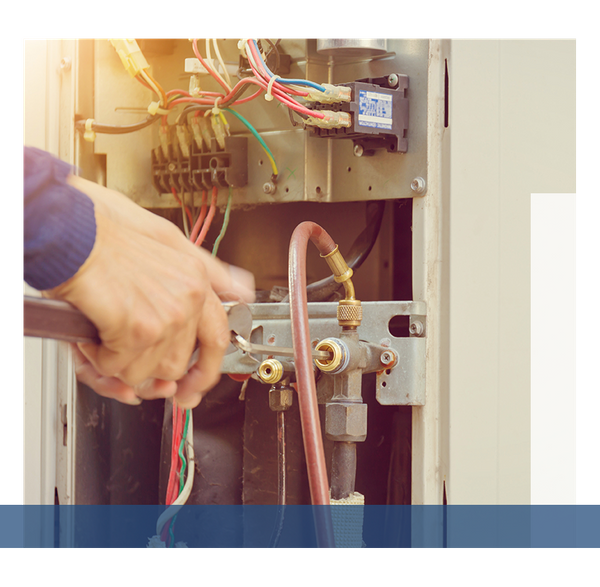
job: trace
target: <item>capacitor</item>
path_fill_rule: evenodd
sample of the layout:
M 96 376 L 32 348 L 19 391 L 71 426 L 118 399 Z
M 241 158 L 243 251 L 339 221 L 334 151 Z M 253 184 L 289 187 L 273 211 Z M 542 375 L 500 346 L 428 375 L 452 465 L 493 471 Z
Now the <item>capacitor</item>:
M 329 55 L 333 57 L 374 57 L 378 55 L 383 55 L 388 52 L 387 43 L 387 37 L 317 37 L 317 51 L 323 55 Z

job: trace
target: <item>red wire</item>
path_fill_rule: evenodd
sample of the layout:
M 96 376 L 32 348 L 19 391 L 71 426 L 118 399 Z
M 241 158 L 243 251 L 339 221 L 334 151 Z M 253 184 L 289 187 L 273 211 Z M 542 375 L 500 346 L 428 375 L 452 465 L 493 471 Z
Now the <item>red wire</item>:
M 196 246 L 201 246 L 204 240 L 209 229 L 216 212 L 216 206 L 218 190 L 217 186 L 213 186 L 212 190 L 212 194 L 210 208 L 208 214 L 204 223 L 201 230 L 200 234 L 195 242 Z
M 212 77 L 221 85 L 227 93 L 230 91 L 226 83 L 219 78 L 216 74 L 207 64 L 203 59 L 200 54 L 197 47 L 197 39 L 193 39 L 192 45 L 194 53 L 201 63 Z
M 278 83 L 274 83 L 271 91 L 272 95 L 285 105 L 294 110 L 313 117 L 320 118 L 324 118 L 323 114 L 317 111 L 310 110 L 300 104 L 284 92 L 288 89 L 278 89 L 282 87 Z M 265 89 L 268 89 L 268 83 L 263 78 L 259 77 L 262 74 L 249 62 L 252 70 L 257 78 L 257 83 Z M 250 45 L 251 51 L 254 53 L 251 43 Z M 302 94 L 307 96 L 307 93 Z
M 180 436 L 181 436 L 179 407 L 174 400 L 173 402 L 172 435 L 171 460 L 171 465 L 166 496 L 166 504 L 167 506 L 171 505 L 177 496 L 177 484 L 180 465 L 178 455 L 178 448 L 181 441 Z
M 202 190 L 202 205 L 200 213 L 191 233 L 190 239 L 193 243 L 197 237 L 203 222 L 206 216 L 207 210 L 207 190 Z

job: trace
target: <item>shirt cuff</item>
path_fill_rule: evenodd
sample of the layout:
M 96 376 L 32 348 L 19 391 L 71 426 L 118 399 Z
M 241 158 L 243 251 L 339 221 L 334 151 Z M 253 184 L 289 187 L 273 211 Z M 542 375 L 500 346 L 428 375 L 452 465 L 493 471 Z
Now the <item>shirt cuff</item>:
M 89 197 L 67 183 L 67 177 L 72 171 L 72 167 L 40 149 L 25 146 L 24 153 L 24 280 L 35 289 L 44 290 L 51 289 L 60 285 L 75 275 L 92 251 L 96 236 L 96 225 L 93 202 Z

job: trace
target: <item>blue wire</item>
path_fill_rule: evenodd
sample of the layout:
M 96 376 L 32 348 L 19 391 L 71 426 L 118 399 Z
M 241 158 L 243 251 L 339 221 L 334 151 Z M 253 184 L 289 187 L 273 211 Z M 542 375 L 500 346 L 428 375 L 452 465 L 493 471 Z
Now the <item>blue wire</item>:
M 311 87 L 323 92 L 326 91 L 326 88 L 318 84 L 308 80 L 298 79 L 286 79 L 278 78 L 277 81 L 283 84 L 290 84 L 303 85 Z M 273 77 L 274 75 L 267 66 L 261 54 L 256 41 L 252 40 L 257 50 L 258 55 L 262 65 L 270 76 Z

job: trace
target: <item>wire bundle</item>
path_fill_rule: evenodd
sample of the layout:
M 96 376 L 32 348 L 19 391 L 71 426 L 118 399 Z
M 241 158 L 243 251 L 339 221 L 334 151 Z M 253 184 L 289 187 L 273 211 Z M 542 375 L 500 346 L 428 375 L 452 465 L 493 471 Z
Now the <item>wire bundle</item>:
M 187 91 L 180 89 L 165 91 L 146 69 L 142 69 L 135 77 L 142 85 L 155 93 L 159 99 L 159 103 L 153 103 L 154 108 L 149 108 L 151 114 L 139 123 L 119 126 L 102 124 L 92 121 L 88 129 L 85 120 L 76 121 L 76 126 L 82 133 L 84 130 L 112 134 L 122 134 L 142 129 L 160 119 L 163 126 L 167 126 L 168 115 L 178 105 L 185 104 L 186 108 L 178 117 L 177 124 L 186 124 L 187 115 L 194 111 L 204 111 L 206 116 L 219 117 L 228 133 L 228 126 L 222 110 L 233 114 L 246 126 L 261 145 L 268 157 L 273 169 L 273 179 L 276 180 L 278 173 L 273 155 L 264 141 L 248 121 L 230 108 L 253 100 L 264 93 L 267 100 L 275 100 L 292 110 L 302 117 L 325 118 L 319 111 L 310 110 L 295 98 L 305 98 L 309 93 L 302 88 L 308 87 L 321 91 L 326 91 L 324 87 L 311 81 L 302 79 L 284 79 L 273 73 L 267 65 L 256 39 L 244 39 L 237 44 L 243 55 L 247 58 L 253 76 L 241 78 L 233 87 L 216 39 L 206 39 L 206 60 L 199 52 L 197 39 L 192 39 L 192 49 L 196 57 L 209 74 L 221 87 L 221 92 L 199 90 L 199 96 L 193 96 Z M 211 50 L 211 40 L 215 55 L 223 72 L 222 76 L 213 65 Z M 250 96 L 241 97 L 252 86 L 258 86 L 257 91 Z M 272 42 L 268 41 L 272 47 L 277 48 Z

